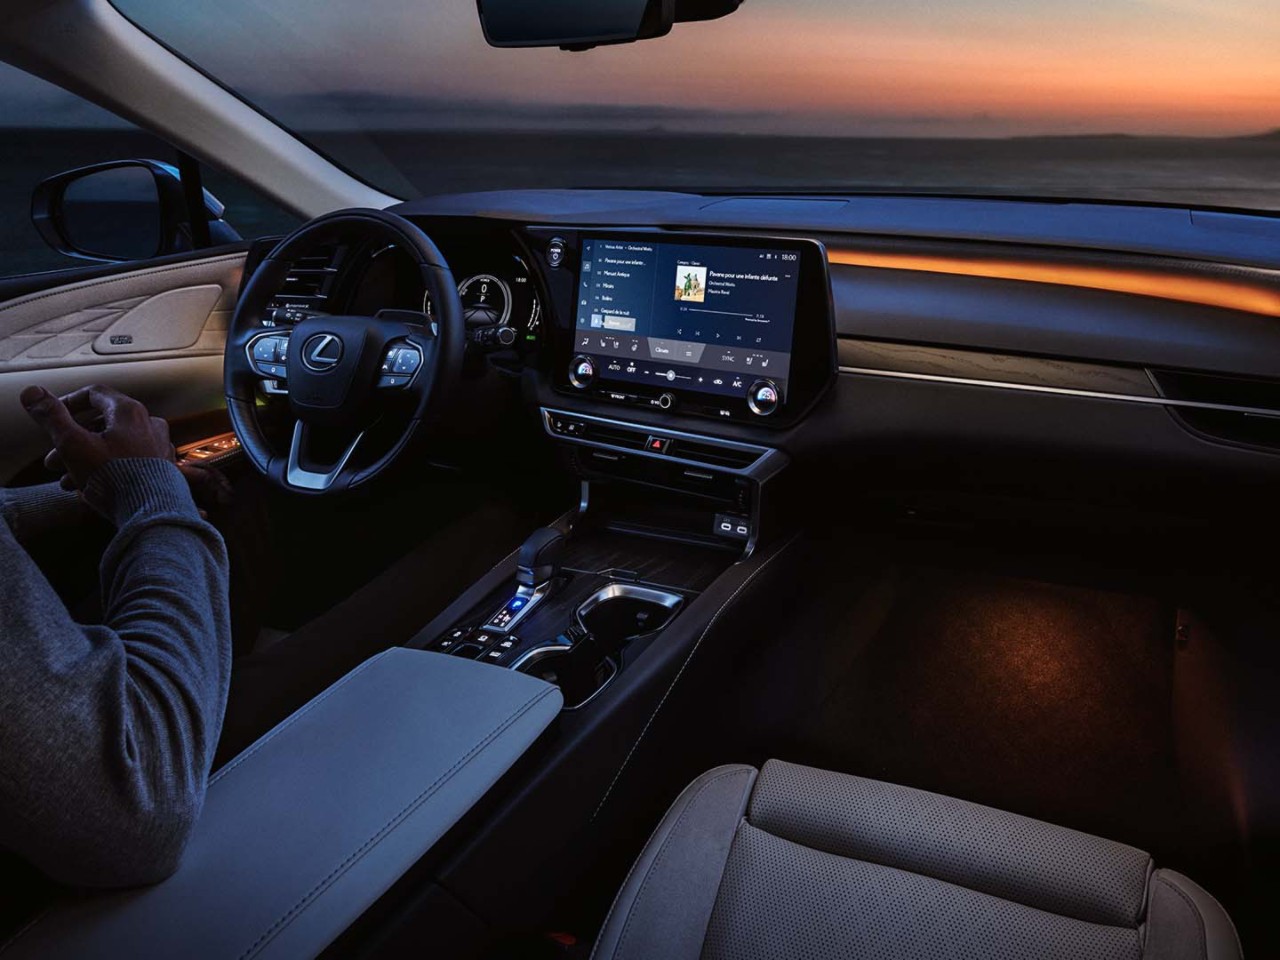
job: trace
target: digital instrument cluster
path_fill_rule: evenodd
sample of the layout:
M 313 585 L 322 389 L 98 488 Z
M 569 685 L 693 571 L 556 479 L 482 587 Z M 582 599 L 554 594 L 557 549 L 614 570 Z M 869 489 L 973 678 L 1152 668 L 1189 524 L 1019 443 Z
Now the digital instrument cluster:
M 531 271 L 524 257 L 513 250 L 494 250 L 490 243 L 480 247 L 468 243 L 459 249 L 445 249 L 458 288 L 469 342 L 482 348 L 527 350 L 539 343 L 543 322 L 543 309 Z M 348 309 L 355 313 L 373 313 L 388 307 L 421 311 L 429 317 L 433 317 L 433 305 L 410 259 L 393 245 L 373 253 L 367 267 L 354 286 Z

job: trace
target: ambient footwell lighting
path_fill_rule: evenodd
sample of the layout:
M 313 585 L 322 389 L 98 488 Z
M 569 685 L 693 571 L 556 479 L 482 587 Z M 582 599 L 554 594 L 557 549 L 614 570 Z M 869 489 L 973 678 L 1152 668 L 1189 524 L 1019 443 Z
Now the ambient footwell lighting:
M 834 248 L 829 248 L 827 257 L 832 264 L 1028 282 L 1118 292 L 1280 317 L 1280 290 L 1245 281 L 1181 275 L 1163 272 L 1092 265 L 1064 264 L 1002 259 L 985 259 Z

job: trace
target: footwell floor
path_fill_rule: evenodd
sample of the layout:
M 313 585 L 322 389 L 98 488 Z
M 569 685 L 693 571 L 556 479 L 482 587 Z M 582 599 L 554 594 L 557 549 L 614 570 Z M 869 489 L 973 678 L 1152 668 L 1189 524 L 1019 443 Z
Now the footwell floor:
M 1178 834 L 1185 821 L 1175 767 L 1171 704 L 1175 610 L 1150 598 L 994 576 L 918 569 L 891 577 L 862 605 L 842 606 L 843 618 L 824 611 L 821 629 L 831 640 L 824 669 L 831 683 L 793 730 L 794 759 L 960 797 L 1091 832 L 1156 851 Z

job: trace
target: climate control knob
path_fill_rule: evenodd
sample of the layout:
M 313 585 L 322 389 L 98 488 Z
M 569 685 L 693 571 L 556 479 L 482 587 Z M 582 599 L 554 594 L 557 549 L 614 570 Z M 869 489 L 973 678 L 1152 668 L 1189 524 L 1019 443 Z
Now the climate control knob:
M 597 375 L 595 362 L 589 357 L 579 355 L 572 360 L 569 370 L 569 380 L 574 387 L 580 389 L 586 389 L 593 383 Z
M 747 393 L 748 406 L 752 413 L 758 416 L 768 416 L 775 412 L 780 403 L 780 393 L 776 385 L 771 381 L 762 379 L 753 383 Z

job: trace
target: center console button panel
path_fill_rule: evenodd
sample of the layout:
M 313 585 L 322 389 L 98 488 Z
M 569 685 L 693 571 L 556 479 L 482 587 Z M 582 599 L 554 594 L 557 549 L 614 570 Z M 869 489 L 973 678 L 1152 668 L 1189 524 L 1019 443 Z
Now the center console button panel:
M 679 431 L 654 432 L 653 427 L 575 413 L 544 408 L 542 412 L 546 433 L 555 438 L 625 454 L 638 453 L 646 457 L 696 468 L 726 474 L 764 479 L 786 464 L 786 455 L 772 448 Z

